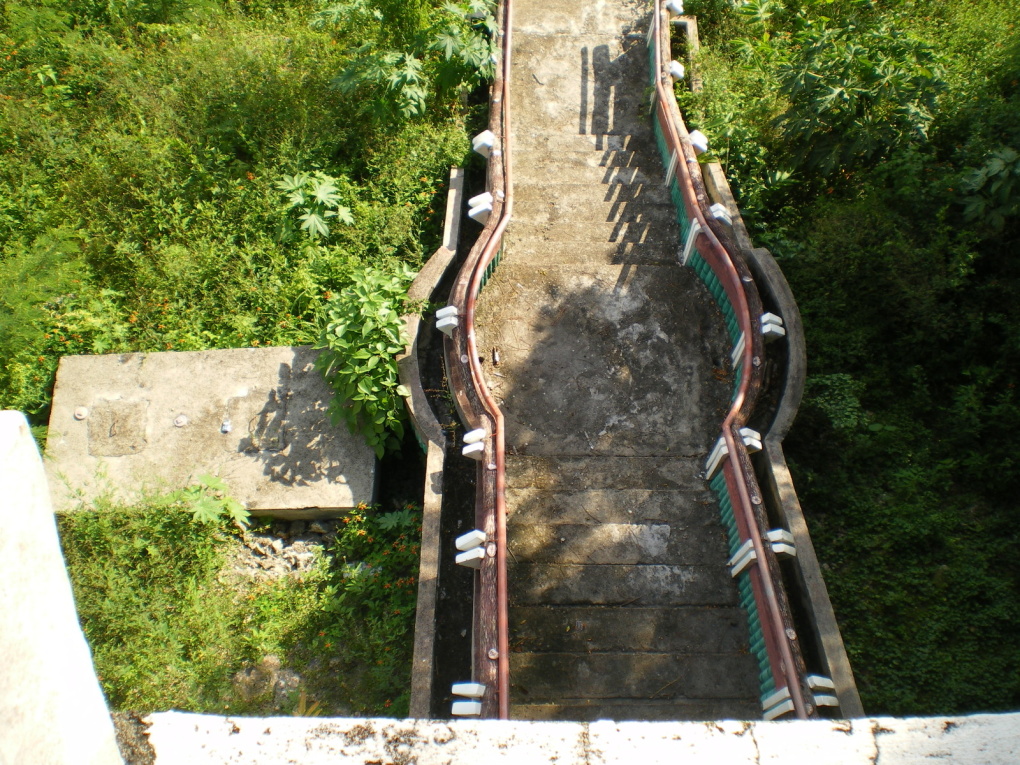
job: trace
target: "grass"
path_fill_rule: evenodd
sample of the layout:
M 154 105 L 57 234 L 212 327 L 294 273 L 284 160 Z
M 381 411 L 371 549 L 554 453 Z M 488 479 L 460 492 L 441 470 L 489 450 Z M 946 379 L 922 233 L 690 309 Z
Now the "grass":
M 60 534 L 83 630 L 92 648 L 96 669 L 111 708 L 142 713 L 170 709 L 209 713 L 363 715 L 401 716 L 407 711 L 417 565 L 418 508 L 410 504 L 388 514 L 365 506 L 346 518 L 335 539 L 307 572 L 261 582 L 233 571 L 229 561 L 241 543 L 236 529 L 223 523 L 211 525 L 196 522 L 190 509 L 174 497 L 156 496 L 127 507 L 104 503 L 59 517 Z M 290 670 L 302 681 L 281 703 L 265 680 L 275 670 Z M 257 682 L 245 684 L 234 680 L 242 671 Z

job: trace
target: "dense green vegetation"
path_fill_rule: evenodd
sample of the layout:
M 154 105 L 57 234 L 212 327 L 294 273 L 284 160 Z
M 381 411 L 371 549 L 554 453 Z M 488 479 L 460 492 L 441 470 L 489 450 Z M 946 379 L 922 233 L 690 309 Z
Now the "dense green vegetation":
M 240 548 L 236 529 L 225 521 L 197 523 L 198 503 L 223 496 L 201 485 L 176 495 L 147 498 L 128 508 L 101 501 L 92 509 L 59 517 L 60 533 L 81 621 L 93 652 L 96 669 L 111 707 L 142 712 L 170 709 L 259 714 L 406 714 L 409 697 L 410 651 L 414 617 L 420 510 L 410 504 L 389 513 L 364 507 L 348 518 L 310 571 L 262 582 L 227 565 Z M 302 684 L 280 703 L 268 682 L 239 687 L 235 677 L 240 670 L 257 671 L 274 655 L 283 669 L 300 674 Z
M 462 99 L 489 67 L 486 22 L 466 18 L 485 3 L 444 6 L 431 0 L 336 3 L 209 0 L 143 0 L 137 3 L 39 0 L 7 0 L 0 22 L 0 406 L 27 411 L 35 424 L 45 425 L 53 374 L 61 354 L 196 349 L 314 342 L 328 298 L 353 282 L 355 270 L 367 265 L 387 271 L 403 263 L 415 268 L 438 243 L 438 198 L 450 166 L 463 160 L 467 147 Z
M 1020 333 L 1018 237 L 1020 233 L 1020 5 L 989 0 L 953 4 L 924 0 L 753 0 L 737 8 L 727 0 L 690 0 L 688 11 L 698 14 L 702 38 L 703 95 L 679 94 L 692 124 L 707 133 L 727 170 L 757 243 L 772 248 L 791 282 L 807 327 L 809 375 L 806 399 L 786 446 L 868 713 L 932 714 L 1020 708 L 1020 566 L 1017 561 L 1020 479 L 1016 456 L 1020 431 Z
M 355 406 L 335 414 L 364 429 L 378 452 L 398 441 L 402 409 L 392 372 L 393 322 L 358 310 L 383 292 L 388 312 L 402 304 L 408 276 L 438 244 L 448 168 L 466 159 L 467 94 L 490 73 L 492 19 L 489 1 L 383 0 L 321 3 L 316 0 L 68 0 L 8 0 L 0 8 L 0 407 L 24 410 L 43 433 L 57 362 L 66 354 L 201 349 L 319 342 L 347 353 L 333 386 L 342 391 L 353 374 L 380 384 L 354 393 Z M 270 653 L 308 678 L 305 700 L 293 699 L 295 712 L 404 714 L 407 702 L 419 519 L 410 505 L 388 513 L 363 507 L 309 575 L 261 585 L 223 573 L 236 541 L 219 517 L 240 514 L 212 479 L 183 493 L 121 508 L 107 503 L 60 521 L 81 618 L 109 699 L 114 708 L 266 712 L 271 699 L 239 697 L 230 679 L 240 668 L 258 666 Z

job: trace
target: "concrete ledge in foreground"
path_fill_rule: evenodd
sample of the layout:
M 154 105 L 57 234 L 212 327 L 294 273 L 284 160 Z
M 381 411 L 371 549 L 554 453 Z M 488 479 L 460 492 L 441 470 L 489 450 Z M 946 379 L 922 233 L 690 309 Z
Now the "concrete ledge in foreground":
M 927 718 L 879 718 L 848 721 L 735 722 L 597 722 L 593 723 L 489 721 L 425 721 L 360 718 L 229 718 L 170 712 L 151 715 L 149 735 L 160 765 L 267 765 L 332 763 L 442 765 L 453 763 L 555 763 L 561 765 L 636 763 L 643 765 L 766 765 L 808 765 L 930 765 L 935 762 L 975 765 L 1012 765 L 1020 760 L 1020 714 Z

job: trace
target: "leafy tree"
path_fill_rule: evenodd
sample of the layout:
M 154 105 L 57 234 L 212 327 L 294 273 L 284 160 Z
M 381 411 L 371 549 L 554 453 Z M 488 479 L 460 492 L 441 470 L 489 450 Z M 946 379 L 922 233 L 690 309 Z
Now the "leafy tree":
M 332 81 L 340 93 L 358 95 L 362 112 L 382 120 L 418 118 L 438 99 L 469 90 L 491 75 L 496 51 L 493 0 L 470 0 L 459 4 L 447 3 L 437 10 L 420 0 L 369 3 L 365 0 L 353 0 L 329 6 L 317 14 L 312 23 L 315 28 L 332 28 L 341 33 L 355 25 L 361 28 L 363 43 L 349 51 L 353 59 Z

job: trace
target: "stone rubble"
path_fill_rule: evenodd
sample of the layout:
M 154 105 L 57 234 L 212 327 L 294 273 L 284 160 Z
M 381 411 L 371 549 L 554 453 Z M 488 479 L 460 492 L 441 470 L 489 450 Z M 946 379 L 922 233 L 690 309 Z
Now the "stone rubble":
M 230 569 L 235 573 L 260 582 L 309 571 L 313 566 L 317 556 L 323 555 L 335 540 L 339 521 L 334 519 L 320 519 L 307 522 L 302 520 L 290 521 L 274 521 L 270 527 L 246 532 L 241 538 L 241 543 L 231 557 Z

